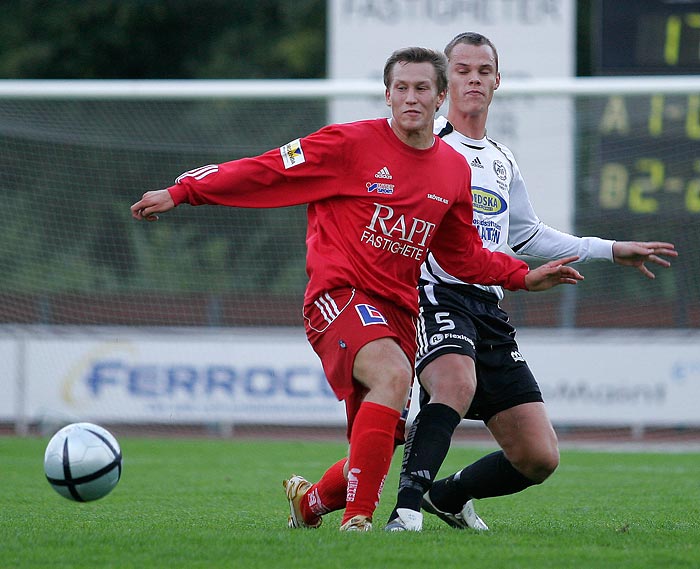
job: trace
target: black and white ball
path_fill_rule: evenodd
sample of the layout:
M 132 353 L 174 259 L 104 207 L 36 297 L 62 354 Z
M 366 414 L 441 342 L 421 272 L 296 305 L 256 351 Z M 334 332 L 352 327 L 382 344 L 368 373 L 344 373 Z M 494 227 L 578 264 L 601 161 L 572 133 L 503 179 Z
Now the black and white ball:
M 117 484 L 121 476 L 122 466 L 122 455 L 119 443 L 109 431 L 95 424 L 82 422 L 68 425 L 59 430 L 50 440 L 46 449 L 44 461 L 44 468 L 47 479 L 56 492 L 68 499 L 80 502 L 85 502 L 99 499 L 110 493 Z

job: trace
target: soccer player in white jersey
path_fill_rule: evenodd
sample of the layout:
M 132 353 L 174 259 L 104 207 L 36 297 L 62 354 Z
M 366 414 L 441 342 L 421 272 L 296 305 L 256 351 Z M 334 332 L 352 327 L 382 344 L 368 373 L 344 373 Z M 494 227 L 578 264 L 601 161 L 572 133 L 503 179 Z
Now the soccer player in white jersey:
M 497 286 L 479 286 L 462 280 L 446 271 L 436 251 L 423 264 L 419 289 L 421 310 L 418 325 L 418 349 L 416 367 L 421 387 L 421 408 L 407 436 L 396 504 L 385 529 L 393 531 L 420 530 L 422 526 L 421 506 L 455 528 L 489 529 L 474 511 L 472 499 L 513 494 L 547 479 L 559 465 L 558 440 L 548 417 L 539 387 L 515 341 L 515 331 L 498 305 L 504 290 Z M 655 278 L 645 263 L 669 267 L 669 262 L 659 256 L 676 257 L 674 244 L 659 242 L 620 242 L 591 237 L 578 237 L 557 231 L 540 221 L 531 205 L 526 186 L 513 155 L 505 146 L 486 137 L 486 125 L 489 105 L 500 82 L 497 51 L 492 42 L 480 34 L 469 32 L 456 36 L 446 47 L 450 104 L 447 118 L 441 117 L 435 122 L 435 133 L 464 156 L 471 166 L 474 220 L 485 246 L 492 251 L 508 251 L 550 259 L 576 255 L 583 261 L 601 259 L 638 268 L 646 277 Z M 483 421 L 501 448 L 446 478 L 432 483 L 448 451 L 453 432 L 463 417 Z

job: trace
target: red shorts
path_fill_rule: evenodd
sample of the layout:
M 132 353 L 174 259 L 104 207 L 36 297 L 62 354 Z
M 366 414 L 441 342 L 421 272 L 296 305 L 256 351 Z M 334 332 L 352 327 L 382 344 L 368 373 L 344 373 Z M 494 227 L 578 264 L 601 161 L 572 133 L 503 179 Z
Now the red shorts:
M 369 342 L 382 338 L 393 338 L 404 351 L 413 369 L 416 352 L 416 335 L 414 318 L 410 313 L 389 302 L 367 295 L 361 291 L 349 288 L 341 288 L 326 293 L 304 307 L 305 326 L 308 340 L 320 359 L 328 382 L 338 399 L 345 401 L 348 424 L 347 434 L 349 439 L 355 416 L 367 392 L 366 388 L 353 378 L 353 365 L 357 352 Z M 398 444 L 404 443 L 405 422 L 408 411 L 409 400 L 399 423 L 395 437 Z

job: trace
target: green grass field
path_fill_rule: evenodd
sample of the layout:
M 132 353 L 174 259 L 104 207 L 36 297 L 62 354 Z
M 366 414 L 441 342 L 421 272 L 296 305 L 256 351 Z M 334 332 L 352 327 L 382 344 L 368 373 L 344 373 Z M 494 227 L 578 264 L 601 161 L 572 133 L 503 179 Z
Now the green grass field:
M 340 513 L 329 514 L 320 530 L 290 530 L 286 526 L 287 506 L 280 481 L 293 471 L 315 480 L 331 462 L 345 454 L 345 445 L 338 443 L 121 438 L 124 466 L 122 479 L 112 494 L 99 501 L 82 504 L 71 502 L 54 493 L 44 478 L 42 464 L 46 438 L 0 438 L 0 568 L 68 567 L 73 568 L 196 568 L 239 567 L 243 568 L 420 567 L 472 567 L 476 569 L 555 568 L 700 568 L 700 454 L 610 453 L 563 451 L 561 467 L 547 483 L 514 496 L 478 501 L 477 510 L 492 529 L 485 534 L 455 530 L 426 514 L 423 533 L 388 533 L 381 531 L 395 496 L 399 461 L 396 457 L 375 520 L 375 531 L 363 534 L 338 532 Z M 443 470 L 445 474 L 483 455 L 483 449 L 453 447 Z

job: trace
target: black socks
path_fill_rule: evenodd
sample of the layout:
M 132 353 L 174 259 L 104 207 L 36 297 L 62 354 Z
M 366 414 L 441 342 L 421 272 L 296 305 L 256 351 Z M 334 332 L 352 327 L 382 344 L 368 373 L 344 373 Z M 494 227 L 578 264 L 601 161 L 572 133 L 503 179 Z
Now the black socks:
M 454 430 L 462 419 L 457 412 L 448 406 L 440 403 L 432 403 L 423 407 L 416 417 L 409 431 L 405 445 L 399 485 L 399 489 L 396 507 L 420 511 L 423 494 L 429 490 L 448 452 Z M 389 518 L 393 519 L 396 515 L 395 510 Z
M 464 504 L 471 498 L 483 498 L 507 495 L 516 493 L 536 483 L 526 477 L 513 467 L 501 450 L 485 456 L 459 472 L 434 483 L 430 493 L 431 501 L 441 510 L 453 513 L 460 512 Z

